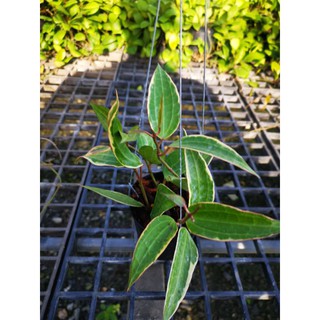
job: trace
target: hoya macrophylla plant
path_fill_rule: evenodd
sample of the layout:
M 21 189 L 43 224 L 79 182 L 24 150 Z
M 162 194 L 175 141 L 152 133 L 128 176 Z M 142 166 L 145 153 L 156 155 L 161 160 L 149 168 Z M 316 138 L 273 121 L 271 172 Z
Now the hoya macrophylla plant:
M 136 127 L 125 133 L 118 118 L 119 104 L 118 96 L 110 109 L 94 104 L 90 104 L 108 135 L 110 146 L 95 146 L 83 157 L 96 166 L 127 168 L 134 170 L 141 195 L 139 199 L 114 191 L 88 186 L 83 187 L 111 200 L 148 212 L 150 220 L 139 238 L 135 248 L 130 269 L 128 289 L 138 280 L 148 267 L 154 263 L 176 237 L 176 243 L 163 311 L 163 320 L 171 319 L 187 291 L 198 259 L 198 251 L 192 235 L 218 241 L 235 241 L 264 238 L 278 234 L 280 230 L 280 222 L 260 214 L 241 210 L 237 208 L 215 202 L 215 188 L 214 181 L 208 166 L 213 157 L 223 160 L 251 174 L 258 176 L 237 152 L 217 139 L 203 135 L 188 135 L 184 131 L 184 136 L 173 141 L 164 151 L 161 146 L 163 141 L 170 138 L 176 131 L 180 122 L 180 109 L 179 96 L 176 86 L 166 72 L 158 65 L 150 81 L 147 109 L 151 133 Z M 141 167 L 145 165 L 148 170 L 156 195 L 151 199 L 143 180 Z M 161 165 L 164 179 L 160 182 L 152 172 L 152 165 Z M 175 207 L 181 208 L 182 216 L 175 218 L 169 212 Z M 185 198 L 177 194 L 177 188 L 181 185 L 187 196 Z

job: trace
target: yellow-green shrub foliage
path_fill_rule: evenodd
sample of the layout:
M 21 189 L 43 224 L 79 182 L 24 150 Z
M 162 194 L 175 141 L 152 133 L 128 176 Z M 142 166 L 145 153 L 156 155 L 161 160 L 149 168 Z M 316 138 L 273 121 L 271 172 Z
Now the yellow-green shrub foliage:
M 40 41 L 41 59 L 55 58 L 55 64 L 59 67 L 67 63 L 74 57 L 78 57 L 109 52 L 121 47 L 125 47 L 126 52 L 146 57 L 150 56 L 150 51 L 158 0 L 40 0 L 41 6 L 41 28 Z M 280 24 L 279 17 L 280 5 L 278 0 L 210 0 L 208 4 L 207 16 L 208 20 L 208 33 L 207 60 L 209 65 L 216 65 L 221 72 L 231 72 L 241 77 L 246 78 L 253 66 L 256 70 L 272 70 L 277 77 L 280 71 L 279 62 L 280 51 L 279 34 Z M 160 12 L 155 41 L 153 55 L 157 54 L 168 70 L 176 70 L 179 65 L 179 23 L 180 17 L 179 0 L 161 0 Z M 192 60 L 202 61 L 204 48 L 205 0 L 184 0 L 183 7 L 183 36 L 182 61 L 184 67 Z

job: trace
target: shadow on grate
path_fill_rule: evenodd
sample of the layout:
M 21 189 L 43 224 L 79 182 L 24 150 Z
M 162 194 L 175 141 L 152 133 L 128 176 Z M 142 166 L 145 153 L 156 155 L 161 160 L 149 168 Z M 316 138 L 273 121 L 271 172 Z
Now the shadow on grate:
M 41 224 L 42 257 L 41 278 L 42 298 L 50 297 L 50 303 L 43 307 L 43 319 L 103 319 L 103 314 L 112 313 L 118 319 L 160 319 L 163 305 L 170 261 L 156 261 L 154 269 L 145 279 L 144 284 L 138 282 L 127 292 L 128 273 L 135 242 L 137 238 L 129 207 L 112 202 L 85 190 L 80 190 L 78 183 L 129 193 L 130 172 L 119 168 L 104 169 L 87 165 L 84 161 L 78 161 L 78 157 L 88 151 L 93 144 L 107 143 L 106 136 L 98 126 L 95 117 L 88 107 L 89 101 L 110 106 L 117 90 L 120 102 L 120 118 L 124 128 L 139 124 L 147 67 L 146 61 L 134 58 L 126 58 L 119 64 L 116 78 L 109 80 L 104 68 L 100 69 L 96 79 L 93 71 L 70 72 L 60 84 L 43 112 L 42 121 L 44 133 L 55 142 L 61 152 L 62 160 L 57 159 L 56 149 L 44 143 L 41 150 L 43 161 L 50 161 L 64 182 L 61 193 L 47 209 Z M 279 319 L 279 237 L 272 239 L 229 243 L 208 241 L 197 238 L 200 256 L 189 290 L 173 319 Z M 210 166 L 216 185 L 216 201 L 237 206 L 245 210 L 256 211 L 279 219 L 279 163 L 275 153 L 272 140 L 261 131 L 256 131 L 256 117 L 248 109 L 244 98 L 240 96 L 238 84 L 229 75 L 219 75 L 210 68 L 207 75 L 204 116 L 205 134 L 221 139 L 239 152 L 261 178 L 252 177 L 232 166 L 214 158 Z M 188 134 L 198 133 L 202 126 L 203 73 L 199 65 L 193 65 L 187 70 L 183 70 L 182 102 L 182 120 Z M 43 204 L 50 198 L 50 192 L 57 182 L 56 177 L 47 168 L 42 170 Z M 60 269 L 53 275 L 53 270 L 58 260 Z M 146 113 L 141 120 L 147 127 Z M 178 85 L 178 76 L 174 75 L 174 80 Z M 157 65 L 153 62 L 151 73 Z

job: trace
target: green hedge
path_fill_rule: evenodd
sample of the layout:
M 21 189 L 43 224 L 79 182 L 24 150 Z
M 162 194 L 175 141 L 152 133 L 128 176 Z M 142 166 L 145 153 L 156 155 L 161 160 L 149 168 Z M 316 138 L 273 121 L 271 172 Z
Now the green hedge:
M 125 47 L 126 52 L 133 55 L 137 54 L 143 57 L 149 57 L 157 7 L 157 0 L 40 0 L 41 20 L 40 48 L 41 59 L 45 60 L 54 57 L 56 66 L 60 67 L 69 62 L 72 58 L 104 53 L 121 47 Z M 272 70 L 277 78 L 279 74 L 280 45 L 279 41 L 280 25 L 280 5 L 279 0 L 211 0 L 208 12 L 209 45 L 207 60 L 210 65 L 216 65 L 221 72 L 231 72 L 240 77 L 246 78 L 253 66 L 257 72 Z M 153 55 L 159 54 L 159 58 L 164 63 L 167 70 L 177 70 L 179 63 L 179 0 L 161 0 L 161 6 Z M 203 33 L 205 18 L 205 0 L 184 0 L 183 7 L 183 66 L 187 66 L 191 60 L 203 61 L 204 39 Z

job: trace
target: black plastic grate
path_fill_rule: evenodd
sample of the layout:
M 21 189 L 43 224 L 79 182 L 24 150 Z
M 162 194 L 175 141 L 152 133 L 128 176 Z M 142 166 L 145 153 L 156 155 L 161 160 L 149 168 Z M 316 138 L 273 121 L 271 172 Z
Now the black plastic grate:
M 115 55 L 107 58 L 102 57 L 94 63 L 78 60 L 64 69 L 60 69 L 46 78 L 41 85 L 41 144 L 40 157 L 42 165 L 40 174 L 41 180 L 40 188 L 42 217 L 40 230 L 41 234 L 41 272 L 40 276 L 41 282 L 40 289 L 41 315 L 43 318 L 52 291 L 56 275 L 63 257 L 63 253 L 73 221 L 76 209 L 80 198 L 81 190 L 78 184 L 83 184 L 88 167 L 86 162 L 77 158 L 94 145 L 99 128 L 97 119 L 88 104 L 89 100 L 104 104 L 110 84 L 115 75 L 119 58 Z M 59 184 L 60 186 L 50 205 L 46 207 Z M 56 174 L 53 170 L 61 177 L 61 184 Z
M 63 234 L 47 237 L 47 245 L 58 250 L 59 246 L 66 246 L 64 258 L 60 260 L 60 271 L 57 275 L 55 287 L 46 318 L 51 319 L 68 319 L 74 317 L 78 319 L 94 319 L 107 305 L 119 305 L 121 315 L 119 319 L 159 319 L 165 295 L 164 290 L 171 261 L 157 261 L 153 269 L 146 276 L 144 285 L 138 282 L 128 293 L 126 289 L 130 262 L 137 237 L 128 207 L 114 203 L 85 190 L 81 193 L 77 188 L 76 200 L 78 204 L 76 211 L 70 216 L 74 219 L 67 243 Z M 174 319 L 229 319 L 279 319 L 279 237 L 273 239 L 231 243 L 213 242 L 197 238 L 200 256 L 190 288 Z M 257 119 L 247 106 L 244 95 L 240 96 L 238 85 L 231 76 L 219 75 L 213 70 L 208 69 L 206 77 L 205 134 L 219 138 L 237 150 L 262 178 L 258 179 L 230 165 L 218 160 L 212 162 L 211 169 L 215 180 L 217 201 L 279 218 L 279 164 L 273 149 L 273 141 L 261 131 L 256 131 Z M 128 128 L 139 123 L 143 96 L 143 88 L 147 71 L 147 64 L 144 60 L 130 58 L 120 63 L 115 81 L 110 82 L 106 104 L 109 106 L 115 98 L 115 90 L 118 91 L 120 102 L 120 118 L 124 127 Z M 197 64 L 183 71 L 183 126 L 189 134 L 198 133 L 202 124 L 202 71 Z M 81 183 L 129 193 L 130 170 L 111 168 L 105 169 L 89 166 L 85 180 L 81 176 Z M 85 147 L 75 149 L 63 148 L 64 159 L 74 152 L 83 154 L 89 149 Z M 97 134 L 96 144 L 107 143 L 106 136 L 100 128 Z M 73 127 L 72 139 L 78 138 L 74 132 L 80 132 L 81 122 Z M 56 257 L 47 256 L 41 261 L 55 261 Z M 53 132 L 63 124 L 58 120 Z M 98 130 L 95 122 L 88 127 Z M 62 203 L 58 202 L 53 207 L 62 207 Z M 87 102 L 92 96 L 82 98 Z M 66 230 L 55 228 L 54 232 Z M 71 184 L 65 187 L 71 188 L 75 185 Z M 178 85 L 178 76 L 174 78 Z M 157 66 L 153 62 L 152 69 Z M 147 123 L 145 115 L 145 127 Z

